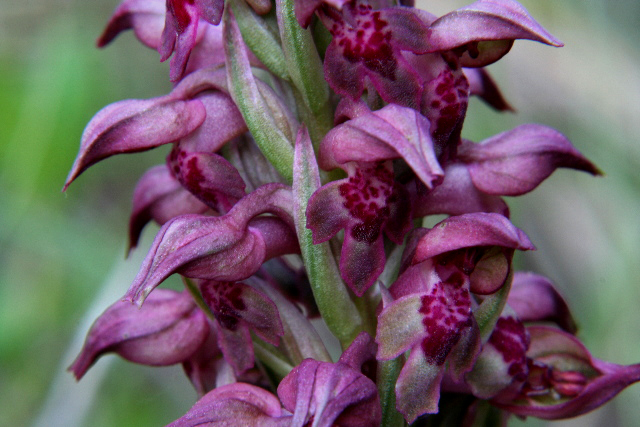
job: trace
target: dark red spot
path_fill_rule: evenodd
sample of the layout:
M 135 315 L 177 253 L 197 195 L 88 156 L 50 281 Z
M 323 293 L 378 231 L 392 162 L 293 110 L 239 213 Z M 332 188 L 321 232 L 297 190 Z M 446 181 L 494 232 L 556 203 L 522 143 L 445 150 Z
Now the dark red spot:
M 383 20 L 379 11 L 372 12 L 370 7 L 359 5 L 355 11 L 355 22 L 353 27 L 349 26 L 341 19 L 332 27 L 331 32 L 337 45 L 341 47 L 343 55 L 350 63 L 361 63 L 370 70 L 392 81 L 396 79 L 395 71 L 398 66 L 391 43 L 393 37 L 387 21 Z
M 508 375 L 513 376 L 526 372 L 526 352 L 529 346 L 529 337 L 522 323 L 517 319 L 513 317 L 501 317 L 498 321 L 489 341 L 500 353 L 505 363 L 509 364 Z
M 463 331 L 471 325 L 470 297 L 468 291 L 462 288 L 457 289 L 441 282 L 433 286 L 431 294 L 421 296 L 421 306 L 418 312 L 424 316 L 422 322 L 425 327 L 426 336 L 420 345 L 429 363 L 440 365 L 444 363 L 451 350 L 459 340 Z M 455 307 L 461 304 L 467 308 L 462 310 Z
M 382 163 L 375 166 L 363 169 L 359 169 L 345 182 L 338 187 L 339 192 L 343 199 L 343 205 L 349 212 L 355 223 L 350 230 L 351 235 L 355 240 L 372 244 L 379 236 L 382 229 L 390 217 L 391 211 L 389 207 L 395 197 L 393 172 Z

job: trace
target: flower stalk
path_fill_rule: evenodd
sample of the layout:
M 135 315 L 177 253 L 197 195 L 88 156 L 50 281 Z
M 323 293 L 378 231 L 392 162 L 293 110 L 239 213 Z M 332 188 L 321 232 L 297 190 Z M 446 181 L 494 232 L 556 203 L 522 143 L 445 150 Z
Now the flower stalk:
M 180 364 L 200 397 L 190 411 L 169 425 L 325 426 L 330 427 L 504 425 L 511 415 L 556 419 L 577 416 L 597 408 L 640 379 L 640 365 L 622 366 L 594 358 L 575 336 L 578 328 L 565 301 L 545 276 L 514 271 L 513 257 L 536 248 L 511 215 L 504 196 L 522 196 L 532 191 L 561 167 L 598 175 L 603 173 L 558 131 L 542 125 L 526 123 L 477 143 L 462 137 L 470 97 L 477 96 L 499 112 L 513 110 L 484 67 L 505 57 L 517 39 L 525 39 L 557 47 L 563 46 L 515 0 L 480 0 L 440 17 L 390 0 L 135 0 L 123 0 L 98 42 L 101 47 L 129 28 L 143 44 L 158 50 L 162 61 L 171 58 L 169 79 L 176 83 L 171 93 L 148 100 L 124 100 L 106 107 L 91 120 L 81 138 L 80 151 L 65 184 L 64 190 L 88 167 L 111 156 L 172 144 L 166 163 L 145 172 L 135 189 L 129 228 L 130 248 L 134 248 L 145 225 L 153 220 L 161 227 L 129 291 L 98 318 L 71 370 L 78 379 L 104 354 L 113 352 L 130 361 L 154 366 Z M 163 281 L 173 274 L 182 276 L 185 292 L 162 289 Z M 430 227 L 432 215 L 445 217 Z

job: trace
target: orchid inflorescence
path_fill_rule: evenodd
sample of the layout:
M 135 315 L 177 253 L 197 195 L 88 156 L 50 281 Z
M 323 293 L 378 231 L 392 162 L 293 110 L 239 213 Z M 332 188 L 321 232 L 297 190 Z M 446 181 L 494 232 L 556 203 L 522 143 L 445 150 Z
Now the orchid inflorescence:
M 170 425 L 307 426 L 504 425 L 510 415 L 558 419 L 580 415 L 602 405 L 627 386 L 640 380 L 640 365 L 622 366 L 594 359 L 576 337 L 576 327 L 566 303 L 546 277 L 512 270 L 514 252 L 535 249 L 526 234 L 511 223 L 505 197 L 531 192 L 557 168 L 572 168 L 598 176 L 601 172 L 556 129 L 527 123 L 478 143 L 460 137 L 470 96 L 477 96 L 498 111 L 511 110 L 485 67 L 507 54 L 516 39 L 527 39 L 558 47 L 563 44 L 543 28 L 515 0 L 481 0 L 440 17 L 416 8 L 407 0 L 279 0 L 183 0 L 123 0 L 97 42 L 102 47 L 128 28 L 170 63 L 171 93 L 153 99 L 119 101 L 102 109 L 88 124 L 64 190 L 89 166 L 115 154 L 137 152 L 172 143 L 166 162 L 145 172 L 135 188 L 129 230 L 129 249 L 134 249 L 146 224 L 155 220 L 161 227 L 127 294 L 96 319 L 71 370 L 79 380 L 100 356 L 111 351 L 130 361 L 153 366 L 181 364 L 200 397 L 191 410 Z M 322 322 L 340 343 L 341 355 L 323 341 L 315 328 Z M 156 289 L 165 279 L 181 274 L 186 290 Z M 427 229 L 431 215 L 443 215 L 447 218 Z

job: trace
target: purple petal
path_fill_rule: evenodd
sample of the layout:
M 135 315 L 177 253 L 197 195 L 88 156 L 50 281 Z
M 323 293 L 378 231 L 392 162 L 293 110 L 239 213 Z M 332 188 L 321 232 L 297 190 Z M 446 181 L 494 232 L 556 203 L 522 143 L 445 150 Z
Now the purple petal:
M 351 217 L 349 210 L 344 205 L 345 201 L 341 193 L 340 187 L 349 180 L 342 180 L 331 182 L 314 192 L 312 196 L 309 200 L 306 212 L 307 222 L 307 227 L 312 230 L 313 236 L 313 243 L 318 244 L 327 241 L 350 223 Z
M 307 28 L 311 22 L 314 13 L 323 3 L 329 5 L 338 10 L 341 10 L 344 4 L 349 2 L 351 0 L 296 0 L 294 3 L 295 13 L 297 20 L 301 27 Z
M 470 94 L 478 97 L 490 106 L 499 111 L 515 111 L 511 105 L 506 101 L 497 85 L 488 72 L 483 68 L 468 68 L 463 70 L 464 73 L 470 86 Z
M 475 186 L 480 190 L 489 194 L 517 196 L 533 190 L 557 168 L 565 167 L 584 171 L 598 176 L 600 172 L 595 166 L 573 147 L 569 140 L 555 130 L 538 124 L 525 124 L 517 127 L 513 130 L 496 135 L 478 144 L 465 142 L 458 151 L 459 159 L 466 163 Z
M 211 309 L 219 323 L 227 329 L 234 330 L 239 323 L 246 323 L 262 339 L 276 346 L 279 342 L 279 337 L 284 334 L 277 307 L 272 300 L 262 293 L 243 283 L 205 281 L 200 286 L 205 300 Z
M 366 74 L 364 67 L 358 66 L 347 60 L 342 51 L 335 43 L 331 43 L 328 47 L 325 53 L 324 64 L 324 73 L 326 81 L 337 94 L 356 100 L 361 95 L 364 90 L 364 82 Z
M 167 426 L 168 427 L 192 427 L 210 425 L 242 425 L 249 426 L 282 427 L 289 426 L 291 422 L 291 416 L 284 413 L 278 399 L 271 393 L 261 388 L 249 384 L 235 383 L 216 388 L 204 396 L 182 417 Z
M 497 213 L 509 217 L 509 209 L 505 202 L 498 196 L 490 195 L 481 192 L 474 186 L 466 166 L 460 163 L 451 163 L 444 170 L 444 181 L 430 190 L 417 184 L 408 188 L 418 188 L 414 197 L 414 217 L 420 217 L 437 214 L 458 215 L 477 212 Z
M 167 12 L 164 30 L 162 34 L 162 44 L 158 49 L 161 56 L 161 61 L 165 61 L 175 52 L 170 65 L 170 80 L 175 82 L 181 79 L 184 74 L 190 54 L 196 43 L 200 18 L 216 26 L 221 20 L 224 2 L 219 0 L 167 0 Z
M 471 310 L 471 299 L 468 288 L 468 283 L 462 274 L 454 272 L 443 281 L 439 281 L 436 275 L 429 271 L 428 263 L 422 263 L 405 271 L 396 283 L 404 281 L 418 281 L 417 285 L 406 284 L 392 285 L 391 294 L 404 293 L 412 288 L 418 292 L 403 296 L 384 308 L 379 318 L 378 335 L 378 358 L 391 358 L 405 351 L 411 345 L 411 354 L 401 372 L 396 386 L 397 408 L 410 423 L 419 415 L 437 412 L 440 386 L 445 367 L 445 363 L 452 350 L 463 336 L 467 341 L 458 349 L 468 349 L 472 360 L 477 350 L 475 334 L 466 334 L 474 326 Z M 467 367 L 462 357 L 453 363 L 459 376 Z M 396 308 L 397 303 L 404 307 Z
M 515 381 L 522 381 L 528 372 L 526 353 L 529 346 L 529 336 L 522 322 L 510 310 L 508 315 L 503 314 L 498 320 L 494 329 L 488 341 L 484 346 L 480 355 L 477 360 L 472 372 L 466 375 L 466 380 L 471 386 L 472 391 L 475 396 L 485 399 L 493 397 Z
M 220 23 L 222 16 L 224 4 L 224 0 L 194 0 L 199 12 L 199 16 L 206 21 L 214 25 L 218 25 Z
M 440 386 L 444 374 L 445 366 L 436 364 L 429 363 L 424 354 L 420 349 L 414 349 L 411 353 L 407 361 L 401 371 L 396 384 L 396 408 L 410 424 L 420 415 L 437 413 L 440 394 Z
M 205 107 L 206 111 L 206 119 L 197 129 L 186 137 L 180 140 L 179 144 L 181 149 L 190 152 L 218 152 L 228 142 L 235 138 L 244 134 L 248 129 L 240 112 L 228 93 L 224 90 L 210 90 L 197 93 L 197 99 L 201 101 Z
M 349 346 L 342 354 L 339 359 L 339 362 L 346 364 L 355 370 L 361 371 L 365 363 L 376 359 L 377 347 L 374 340 L 367 332 L 364 331 L 359 334 Z
M 142 43 L 151 48 L 156 49 L 160 43 L 160 38 L 163 28 L 166 9 L 164 0 L 124 0 L 116 9 L 105 29 L 97 41 L 98 47 L 103 47 L 110 43 L 121 32 L 129 29 L 133 29 L 136 36 Z
M 376 385 L 371 380 L 342 362 L 335 363 L 321 362 L 311 359 L 306 359 L 289 373 L 281 382 L 278 388 L 278 394 L 285 408 L 294 414 L 291 426 L 303 426 L 313 419 L 313 425 L 320 427 L 330 427 L 336 425 L 348 427 L 368 427 L 379 426 L 381 419 L 381 410 Z
M 211 208 L 220 213 L 226 212 L 240 199 L 245 195 L 245 184 L 237 170 L 223 157 L 217 154 L 200 152 L 192 153 L 180 150 L 179 146 L 172 151 L 169 162 L 172 166 L 174 174 L 186 189 Z
M 391 104 L 377 111 L 361 115 L 331 130 L 324 139 L 321 145 L 319 155 L 319 164 L 327 170 L 351 162 L 376 162 L 401 158 L 407 163 L 426 186 L 430 187 L 441 179 L 443 172 L 435 157 L 433 144 L 430 137 L 428 121 L 415 110 Z
M 187 191 L 180 184 L 171 174 L 166 165 L 158 165 L 147 171 L 139 180 L 134 191 L 132 211 L 129 222 L 129 249 L 136 247 L 142 230 L 149 221 L 153 220 L 162 225 L 173 218 L 185 214 L 202 214 L 208 211 L 208 207 Z
M 442 160 L 455 157 L 455 149 L 459 143 L 461 130 L 468 106 L 469 90 L 469 84 L 462 69 L 452 55 L 442 55 L 442 57 L 425 56 L 425 60 L 430 59 L 434 64 L 430 66 L 439 73 L 432 78 L 426 79 L 423 91 L 420 111 L 431 123 L 430 131 L 438 156 Z
M 417 244 L 412 263 L 415 264 L 444 253 L 463 248 L 486 246 L 496 246 L 524 250 L 533 250 L 533 246 L 524 232 L 513 225 L 508 219 L 501 215 L 493 213 L 473 213 L 448 218 L 439 223 L 423 235 Z
M 461 59 L 463 66 L 477 67 L 487 65 L 495 61 L 508 52 L 514 39 L 528 39 L 558 47 L 563 44 L 550 34 L 531 17 L 525 8 L 517 2 L 512 0 L 480 0 L 468 6 L 456 10 L 437 19 L 429 28 L 429 37 L 430 51 L 448 51 L 463 47 L 467 49 Z
M 341 276 L 352 291 L 358 296 L 362 296 L 366 291 L 375 281 L 383 271 L 386 260 L 384 249 L 384 242 L 381 235 L 371 240 L 367 230 L 363 230 L 363 235 L 355 226 L 346 230 L 341 252 L 340 265 Z
M 230 325 L 218 322 L 214 322 L 214 328 L 216 332 L 218 346 L 223 354 L 225 361 L 231 365 L 236 376 L 240 375 L 254 366 L 255 362 L 253 345 L 248 325 L 242 323 L 238 323 L 232 328 L 226 327 Z
M 63 191 L 65 191 L 72 181 L 86 169 L 98 161 L 115 154 L 142 151 L 175 141 L 187 135 L 203 123 L 206 113 L 203 104 L 198 100 L 187 101 L 178 99 L 171 94 L 166 96 L 147 100 L 129 100 L 117 102 L 106 107 L 94 116 L 87 126 L 82 136 L 79 153 L 67 178 Z
M 577 333 L 577 327 L 566 302 L 547 278 L 533 273 L 529 273 L 515 272 L 511 290 L 507 301 L 510 307 L 516 312 L 519 319 L 526 322 L 552 321 L 565 330 L 570 333 Z
M 161 289 L 149 298 L 147 305 L 140 309 L 128 302 L 119 301 L 108 308 L 93 324 L 81 352 L 69 369 L 79 379 L 83 376 L 92 364 L 105 352 L 116 352 L 126 359 L 138 363 L 149 365 L 170 365 L 183 361 L 193 354 L 205 340 L 209 332 L 206 316 L 198 309 L 189 294 Z
M 426 34 L 426 25 L 411 9 L 393 8 L 373 11 L 371 6 L 362 2 L 354 2 L 342 15 L 326 8 L 321 15 L 325 25 L 333 35 L 333 39 L 326 52 L 324 66 L 326 79 L 332 88 L 338 93 L 354 100 L 358 99 L 364 90 L 364 77 L 368 76 L 384 101 L 414 108 L 419 106 L 421 83 L 417 74 L 402 56 L 402 51 L 421 53 L 427 51 Z

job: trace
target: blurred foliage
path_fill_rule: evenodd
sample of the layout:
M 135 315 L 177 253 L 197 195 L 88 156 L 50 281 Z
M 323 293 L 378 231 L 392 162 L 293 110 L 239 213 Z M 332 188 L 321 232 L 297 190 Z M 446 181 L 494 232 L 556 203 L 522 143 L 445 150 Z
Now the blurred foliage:
M 120 99 L 156 97 L 170 90 L 167 65 L 158 63 L 158 54 L 140 45 L 130 33 L 122 36 L 104 50 L 97 50 L 93 44 L 117 3 L 113 0 L 96 2 L 35 0 L 2 4 L 0 14 L 0 208 L 0 425 L 27 425 L 38 415 L 57 376 L 64 376 L 65 356 L 76 330 L 87 332 L 81 320 L 113 269 L 123 257 L 131 192 L 138 176 L 151 165 L 162 162 L 167 150 L 113 158 L 89 169 L 64 195 L 59 192 L 77 151 L 82 128 L 99 109 Z M 572 171 L 559 171 L 532 194 L 511 202 L 514 222 L 529 234 L 539 250 L 516 259 L 521 267 L 550 276 L 566 295 L 582 328 L 580 335 L 596 357 L 622 363 L 640 362 L 640 285 L 640 224 L 637 217 L 640 210 L 640 119 L 639 39 L 640 3 L 632 0 L 550 1 L 521 0 L 535 18 L 567 44 L 562 50 L 520 41 L 506 58 L 489 68 L 518 114 L 497 114 L 477 101 L 472 102 L 463 136 L 477 141 L 525 122 L 541 122 L 563 131 L 581 151 L 607 172 L 605 178 L 595 178 Z M 85 425 L 100 426 L 126 425 L 147 426 L 162 425 L 183 414 L 195 397 L 178 370 L 143 368 L 116 360 L 106 370 L 104 380 L 89 374 L 83 381 L 101 381 Z M 640 417 L 640 387 L 634 386 L 599 412 L 555 425 L 634 425 Z M 424 0 L 421 6 L 439 15 L 469 2 L 446 0 Z M 513 425 L 545 425 L 535 420 L 514 421 Z M 130 282 L 123 279 L 116 294 L 123 294 Z M 103 308 L 114 301 L 97 301 Z M 147 241 L 154 230 L 146 230 Z

